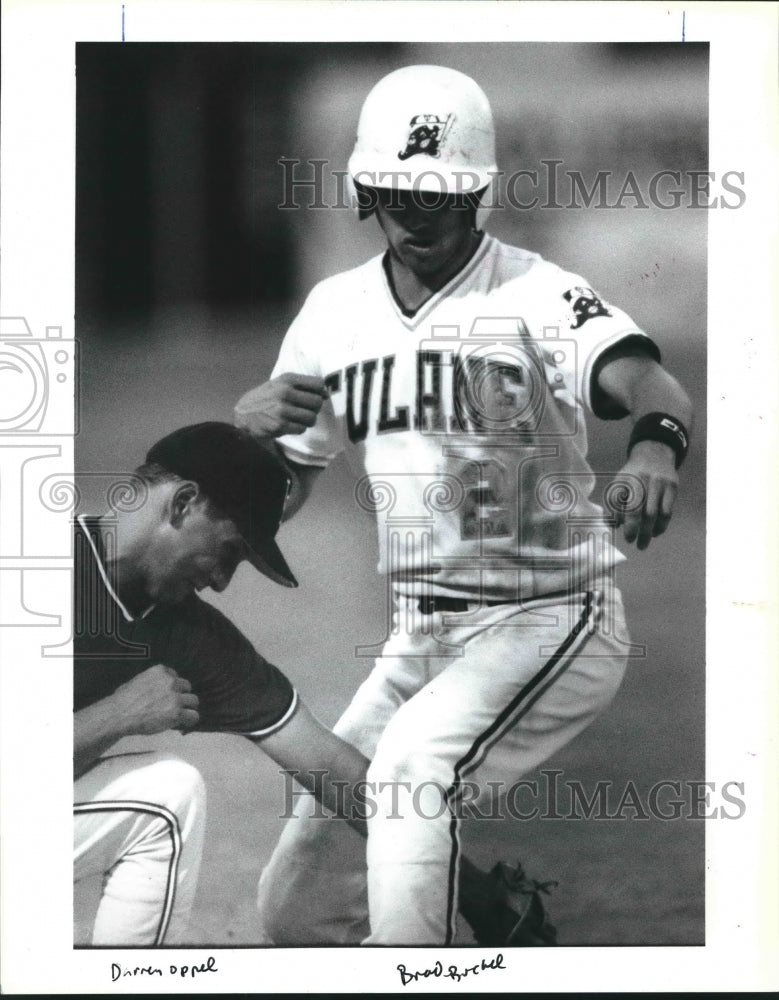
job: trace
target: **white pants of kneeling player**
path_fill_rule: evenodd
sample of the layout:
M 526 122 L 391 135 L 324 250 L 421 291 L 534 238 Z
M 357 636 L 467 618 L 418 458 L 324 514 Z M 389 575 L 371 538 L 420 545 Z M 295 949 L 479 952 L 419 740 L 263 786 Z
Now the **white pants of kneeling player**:
M 194 898 L 202 853 L 205 818 L 205 787 L 198 771 L 190 765 L 165 753 L 129 753 L 105 758 L 74 783 L 74 892 L 86 889 L 92 876 L 103 881 L 91 935 L 77 926 L 75 943 L 120 946 L 169 944 L 180 940 L 185 929 Z
M 341 821 L 323 817 L 309 796 L 301 796 L 260 881 L 258 901 L 268 941 L 278 943 L 444 944 L 453 941 L 459 858 L 459 793 L 488 813 L 496 787 L 506 790 L 582 731 L 611 701 L 624 675 L 628 639 L 619 592 L 609 589 L 607 602 L 601 593 L 574 595 L 569 603 L 533 602 L 522 607 L 503 605 L 460 614 L 436 613 L 425 622 L 434 634 L 422 634 L 418 611 L 412 632 L 400 627 L 334 729 L 370 758 L 368 797 L 378 808 L 368 821 L 367 874 L 364 841 Z M 462 647 L 462 656 L 441 656 L 441 641 Z M 416 605 L 401 598 L 397 614 L 405 616 Z

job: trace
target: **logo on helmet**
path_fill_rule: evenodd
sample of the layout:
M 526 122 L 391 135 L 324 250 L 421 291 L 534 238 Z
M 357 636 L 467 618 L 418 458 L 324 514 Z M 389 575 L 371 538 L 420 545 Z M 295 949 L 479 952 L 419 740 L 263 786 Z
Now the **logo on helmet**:
M 410 122 L 410 130 L 405 149 L 397 153 L 400 160 L 405 160 L 417 154 L 424 154 L 434 157 L 440 157 L 440 148 L 455 119 L 455 114 L 450 114 L 444 119 L 432 114 L 421 114 L 413 117 Z
M 564 293 L 564 298 L 572 304 L 572 310 L 576 318 L 576 322 L 570 325 L 572 329 L 580 328 L 587 320 L 599 316 L 612 316 L 605 305 L 591 288 L 581 286 L 577 286 Z

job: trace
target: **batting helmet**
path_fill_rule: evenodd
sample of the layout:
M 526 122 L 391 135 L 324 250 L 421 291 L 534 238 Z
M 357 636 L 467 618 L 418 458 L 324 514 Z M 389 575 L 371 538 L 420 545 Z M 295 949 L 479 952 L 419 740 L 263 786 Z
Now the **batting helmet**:
M 360 115 L 356 141 L 348 166 L 360 218 L 368 217 L 376 206 L 367 188 L 393 188 L 442 195 L 472 195 L 478 203 L 476 219 L 477 228 L 481 228 L 490 210 L 484 201 L 496 173 L 494 124 L 488 99 L 479 86 L 463 73 L 442 66 L 418 65 L 396 70 L 379 81 L 367 96 Z

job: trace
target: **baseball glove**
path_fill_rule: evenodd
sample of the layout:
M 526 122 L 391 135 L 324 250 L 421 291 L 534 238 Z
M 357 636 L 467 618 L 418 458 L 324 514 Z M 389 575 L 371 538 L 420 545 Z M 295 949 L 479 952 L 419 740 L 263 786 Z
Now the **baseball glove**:
M 489 909 L 489 915 L 473 927 L 475 941 L 482 946 L 536 947 L 557 945 L 557 933 L 545 910 L 542 894 L 546 894 L 559 883 L 553 881 L 541 882 L 528 878 L 519 862 L 516 866 L 500 862 L 488 873 L 494 888 L 494 903 Z

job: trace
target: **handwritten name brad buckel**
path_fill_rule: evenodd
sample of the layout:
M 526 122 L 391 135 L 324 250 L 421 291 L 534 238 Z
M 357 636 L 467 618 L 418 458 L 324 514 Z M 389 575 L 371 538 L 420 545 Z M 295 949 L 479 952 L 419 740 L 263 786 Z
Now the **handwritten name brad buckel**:
M 505 970 L 503 953 L 499 953 L 492 959 L 483 959 L 478 963 L 472 966 L 464 966 L 450 965 L 444 969 L 442 961 L 437 961 L 432 967 L 418 970 L 409 970 L 403 963 L 397 966 L 401 978 L 401 982 L 404 987 L 412 982 L 431 977 L 449 979 L 455 982 L 459 982 L 467 977 L 478 975 L 482 972 L 493 970 Z

